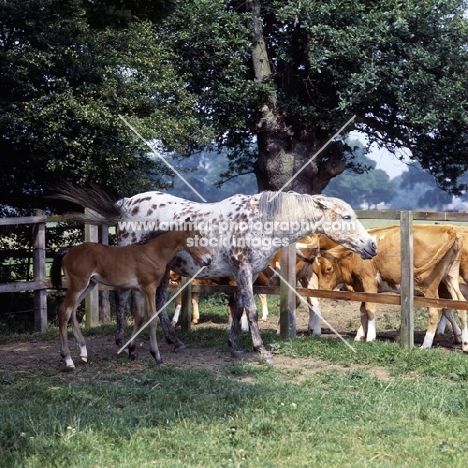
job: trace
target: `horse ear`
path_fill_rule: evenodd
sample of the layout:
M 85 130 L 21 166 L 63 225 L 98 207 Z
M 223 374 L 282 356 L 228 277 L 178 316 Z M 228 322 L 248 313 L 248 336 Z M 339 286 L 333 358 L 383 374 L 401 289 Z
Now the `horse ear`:
M 315 198 L 314 200 L 318 208 L 322 210 L 326 210 L 330 209 L 331 205 L 330 200 L 329 200 L 325 197 Z

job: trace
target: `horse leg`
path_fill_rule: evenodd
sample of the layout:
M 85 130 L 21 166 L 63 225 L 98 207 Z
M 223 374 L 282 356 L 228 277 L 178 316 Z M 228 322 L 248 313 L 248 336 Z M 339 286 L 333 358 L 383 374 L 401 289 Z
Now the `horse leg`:
M 134 326 L 132 332 L 132 339 L 127 347 L 128 351 L 129 359 L 134 360 L 136 359 L 135 350 L 136 346 L 136 342 L 135 337 L 138 332 L 143 324 L 145 317 L 145 296 L 139 291 L 135 291 L 133 304 L 133 308 Z
M 452 267 L 444 279 L 444 282 L 452 298 L 453 299 L 457 299 L 460 301 L 465 301 L 465 297 L 460 289 L 459 274 L 460 260 L 461 259 L 457 258 Z M 458 315 L 461 325 L 461 331 L 462 351 L 468 354 L 468 337 L 467 318 L 466 310 L 458 310 Z M 455 336 L 455 329 L 454 334 Z
M 240 323 L 241 331 L 245 333 L 249 332 L 249 324 L 247 314 L 244 308 L 242 315 L 241 316 Z
M 262 307 L 262 321 L 267 321 L 268 316 L 268 312 L 267 295 L 265 294 L 258 294 Z
M 442 315 L 437 328 L 435 337 L 434 338 L 434 342 L 438 343 L 441 339 L 441 337 L 445 332 L 446 326 L 449 321 L 451 323 L 454 337 L 454 343 L 459 344 L 462 342 L 462 332 L 456 321 L 454 319 L 453 313 L 453 309 L 446 309 L 445 307 L 442 311 Z
M 117 346 L 121 347 L 125 342 L 125 308 L 129 298 L 131 291 L 130 289 L 116 289 L 116 332 L 115 339 Z
M 173 317 L 171 322 L 172 326 L 174 326 L 175 327 L 178 321 L 180 313 L 181 307 L 181 294 L 179 293 L 176 298 L 175 301 L 175 309 Z
M 230 332 L 230 344 L 234 350 L 240 348 L 237 341 L 238 337 L 237 326 L 242 314 L 242 304 L 246 311 L 249 324 L 254 351 L 260 353 L 260 356 L 265 359 L 268 364 L 275 364 L 271 353 L 266 350 L 260 335 L 258 323 L 258 314 L 255 304 L 252 283 L 252 273 L 248 265 L 241 265 L 238 271 L 235 279 L 238 286 L 237 297 L 236 306 L 235 313 L 233 319 L 233 325 Z
M 376 303 L 365 303 L 365 306 L 367 321 L 366 342 L 375 341 L 376 337 Z
M 71 356 L 68 342 L 67 325 L 71 317 L 73 316 L 72 326 L 75 337 L 80 348 L 80 354 L 83 358 L 83 346 L 87 356 L 86 345 L 78 324 L 75 313 L 76 308 L 89 291 L 93 289 L 96 283 L 89 283 L 88 285 L 76 290 L 69 287 L 64 300 L 60 306 L 58 311 L 58 315 L 60 339 L 60 355 L 65 361 L 67 367 L 74 368 L 75 366 Z
M 145 292 L 146 304 L 148 315 L 148 320 L 151 320 L 149 325 L 150 335 L 150 352 L 153 357 L 158 365 L 163 365 L 163 364 L 157 343 L 156 328 L 157 330 L 156 304 L 155 306 L 156 285 L 154 284 L 147 287 Z
M 70 368 L 74 368 L 75 366 L 71 357 L 70 351 L 68 343 L 67 325 L 73 310 L 74 306 L 74 301 L 67 291 L 67 295 L 59 308 L 58 313 L 60 337 L 60 355 L 65 361 L 66 366 Z
M 321 303 L 319 299 L 314 297 L 307 297 L 307 302 L 309 311 L 309 315 L 308 330 L 313 336 L 321 336 Z M 303 287 L 310 289 L 319 289 L 318 284 L 318 277 L 314 272 L 311 277 Z M 300 281 L 300 282 L 302 286 L 302 281 Z
M 159 312 L 159 318 L 166 340 L 170 344 L 174 344 L 174 350 L 176 353 L 187 354 L 191 353 L 186 346 L 177 336 L 172 325 L 165 308 L 166 307 L 167 287 L 169 283 L 170 275 L 170 268 L 167 266 L 165 274 L 161 280 L 156 292 L 156 307 Z
M 432 346 L 437 326 L 439 322 L 440 314 L 440 309 L 434 308 L 428 308 L 428 325 L 426 333 L 424 339 L 423 343 L 420 348 L 426 349 L 430 349 Z M 433 296 L 428 296 L 431 297 Z
M 81 293 L 73 308 L 71 316 L 72 322 L 72 328 L 75 339 L 78 347 L 80 351 L 80 357 L 84 362 L 88 362 L 88 356 L 86 344 L 85 340 L 83 336 L 76 317 L 76 310 L 78 306 L 91 290 L 93 290 L 97 283 L 91 280 L 85 291 Z
M 230 311 L 230 323 L 228 326 L 229 331 L 228 344 L 231 348 L 231 354 L 233 358 L 240 359 L 247 359 L 245 354 L 240 347 L 238 343 L 238 333 L 240 325 L 240 321 L 244 310 L 244 306 L 240 295 L 238 294 L 233 296 L 234 300 L 234 304 L 231 304 Z M 229 310 L 229 303 L 228 308 Z
M 191 299 L 192 305 L 192 319 L 191 323 L 195 325 L 199 323 L 199 317 L 200 319 L 199 310 L 199 305 L 198 307 L 199 299 L 199 294 L 195 291 L 192 295 Z
M 228 324 L 226 328 L 229 331 L 232 327 L 233 320 L 234 314 L 235 309 L 236 299 L 234 294 L 228 294 L 229 298 L 227 306 L 228 318 Z
M 466 353 L 468 352 L 468 334 L 467 321 L 467 317 L 466 310 L 458 310 L 458 316 L 461 324 L 462 338 L 462 351 Z
M 366 308 L 366 304 L 363 302 L 360 307 L 360 316 L 361 324 L 357 331 L 356 335 L 354 339 L 356 341 L 364 341 L 366 336 L 368 324 L 367 317 Z

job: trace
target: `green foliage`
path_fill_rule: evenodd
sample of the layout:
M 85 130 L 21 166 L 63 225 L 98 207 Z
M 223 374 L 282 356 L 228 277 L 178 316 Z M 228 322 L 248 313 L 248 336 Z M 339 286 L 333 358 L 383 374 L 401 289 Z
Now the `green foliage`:
M 392 206 L 401 209 L 411 209 L 428 207 L 435 208 L 441 212 L 444 204 L 451 203 L 452 197 L 438 187 L 433 177 L 426 171 L 422 170 L 415 165 L 410 165 L 407 170 L 402 175 L 395 178 L 394 181 L 397 196 L 392 202 Z
M 96 182 L 115 195 L 127 194 L 156 185 L 164 186 L 160 177 L 169 171 L 147 154 L 149 149 L 118 117 L 123 115 L 148 140 L 157 139 L 164 149 L 183 152 L 196 145 L 210 141 L 209 131 L 202 131 L 194 111 L 195 99 L 186 89 L 183 78 L 175 72 L 171 63 L 175 57 L 149 22 L 137 21 L 128 29 L 106 29 L 92 30 L 88 27 L 81 1 L 26 0 L 19 2 L 5 2 L 0 7 L 2 51 L 0 55 L 0 143 L 3 157 L 0 181 L 3 210 L 10 208 L 30 210 L 45 205 L 42 196 L 46 188 L 63 179 L 79 183 Z M 187 132 L 192 138 L 187 141 Z
M 293 135 L 308 135 L 316 142 L 325 141 L 350 115 L 356 115 L 355 127 L 368 135 L 370 140 L 391 150 L 407 146 L 423 169 L 433 174 L 441 188 L 458 190 L 461 175 L 468 167 L 467 38 L 466 0 L 394 1 L 371 2 L 359 0 L 311 1 L 254 1 L 259 7 L 272 76 L 256 81 L 252 65 L 252 15 L 246 2 L 224 0 L 132 2 L 116 0 L 85 2 L 78 0 L 24 0 L 0 4 L 0 147 L 3 159 L 0 186 L 3 215 L 13 208 L 29 213 L 32 207 L 43 207 L 42 197 L 45 188 L 64 178 L 81 184 L 94 181 L 115 195 L 125 195 L 153 187 L 168 188 L 169 169 L 148 154 L 148 147 L 118 118 L 121 114 L 149 141 L 155 142 L 162 151 L 172 151 L 184 156 L 211 144 L 225 148 L 230 165 L 222 177 L 252 172 L 258 152 L 253 144 L 258 133 L 259 112 L 265 103 L 275 102 L 274 117 Z M 287 151 L 291 142 L 287 138 L 281 143 Z M 356 166 L 351 157 L 347 166 Z

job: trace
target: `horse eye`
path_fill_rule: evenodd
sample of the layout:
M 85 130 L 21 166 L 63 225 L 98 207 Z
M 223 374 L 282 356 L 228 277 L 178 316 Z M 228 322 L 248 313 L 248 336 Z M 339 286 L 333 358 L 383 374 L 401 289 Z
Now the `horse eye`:
M 349 215 L 344 215 L 342 218 L 342 219 L 349 220 L 351 219 L 351 215 L 347 214 Z

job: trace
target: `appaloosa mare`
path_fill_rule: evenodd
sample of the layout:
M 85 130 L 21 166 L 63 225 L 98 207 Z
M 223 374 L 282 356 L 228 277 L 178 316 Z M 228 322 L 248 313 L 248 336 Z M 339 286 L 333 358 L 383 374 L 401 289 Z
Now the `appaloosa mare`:
M 323 233 L 335 241 L 357 252 L 364 258 L 372 258 L 377 252 L 376 243 L 358 220 L 351 206 L 339 199 L 318 195 L 306 195 L 293 192 L 264 192 L 254 195 L 236 195 L 216 203 L 197 203 L 157 191 L 143 193 L 114 202 L 108 194 L 97 187 L 82 188 L 66 183 L 57 189 L 54 197 L 80 204 L 98 213 L 96 216 L 70 215 L 70 219 L 118 225 L 118 237 L 120 246 L 137 242 L 151 230 L 177 228 L 188 216 L 202 235 L 198 242 L 207 247 L 212 256 L 212 263 L 198 276 L 208 278 L 233 275 L 238 287 L 233 322 L 228 339 L 232 356 L 239 358 L 245 357 L 238 343 L 239 320 L 245 307 L 248 318 L 254 350 L 269 362 L 273 363 L 273 358 L 264 346 L 259 332 L 258 319 L 252 287 L 253 281 L 261 271 L 265 269 L 277 250 L 314 232 Z M 197 270 L 193 261 L 187 253 L 181 252 L 169 264 L 171 269 L 184 276 L 192 276 Z M 176 351 L 185 349 L 184 344 L 176 337 L 166 313 L 161 313 L 161 322 L 167 338 L 175 344 Z M 123 326 L 123 309 L 128 296 L 123 295 L 117 310 L 118 325 L 116 338 L 118 343 L 124 343 Z M 158 308 L 164 304 L 169 271 L 158 290 Z
M 204 246 L 194 246 L 192 240 L 201 234 L 195 231 L 173 231 L 162 233 L 156 232 L 150 235 L 151 239 L 143 243 L 119 247 L 111 246 L 88 242 L 68 249 L 63 249 L 56 254 L 51 269 L 51 280 L 53 287 L 61 288 L 61 269 L 63 269 L 68 285 L 66 296 L 58 311 L 60 335 L 60 353 L 68 367 L 75 367 L 69 351 L 67 332 L 67 324 L 71 316 L 74 336 L 80 349 L 80 357 L 87 362 L 87 350 L 85 341 L 76 319 L 76 308 L 84 298 L 98 283 L 121 288 L 137 289 L 145 295 L 148 318 L 152 319 L 150 325 L 150 352 L 158 364 L 162 364 L 156 338 L 156 322 L 153 318 L 156 314 L 155 296 L 157 288 L 166 271 L 167 264 L 178 252 L 185 250 L 195 264 L 209 265 L 211 261 L 210 253 Z M 132 337 L 139 331 L 144 319 L 143 311 L 139 310 L 135 312 L 135 322 Z M 135 345 L 134 339 L 129 346 L 129 356 L 133 356 Z

